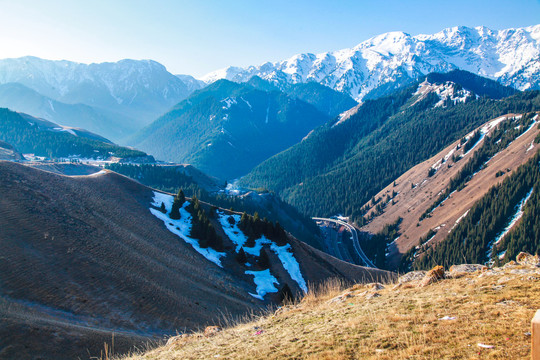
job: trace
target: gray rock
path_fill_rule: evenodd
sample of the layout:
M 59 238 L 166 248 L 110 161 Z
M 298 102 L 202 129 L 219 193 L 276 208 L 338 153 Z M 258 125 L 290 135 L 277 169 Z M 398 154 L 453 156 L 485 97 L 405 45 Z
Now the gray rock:
M 405 283 L 409 282 L 422 280 L 425 276 L 427 272 L 428 271 L 413 271 L 408 273 L 407 273 L 399 277 L 398 282 L 399 283 Z
M 455 265 L 451 266 L 447 274 L 451 277 L 461 274 L 465 274 L 472 273 L 479 271 L 484 271 L 488 270 L 488 267 L 484 265 L 478 264 L 462 264 L 458 265 Z

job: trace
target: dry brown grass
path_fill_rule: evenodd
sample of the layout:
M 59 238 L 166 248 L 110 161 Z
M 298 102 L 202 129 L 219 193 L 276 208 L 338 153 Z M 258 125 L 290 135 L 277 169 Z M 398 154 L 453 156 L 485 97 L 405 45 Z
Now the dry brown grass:
M 513 171 L 532 157 L 538 151 L 539 145 L 535 143 L 533 150 L 527 150 L 539 132 L 535 125 L 527 133 L 515 140 L 505 149 L 501 151 L 490 160 L 489 165 L 480 170 L 467 184 L 464 189 L 453 194 L 444 204 L 433 211 L 430 216 L 419 222 L 419 218 L 447 187 L 451 178 L 457 174 L 480 147 L 478 146 L 461 160 L 456 163 L 448 162 L 453 166 L 449 169 L 445 163 L 432 177 L 427 177 L 428 169 L 458 145 L 459 140 L 450 145 L 433 157 L 411 168 L 397 179 L 379 192 L 375 197 L 383 198 L 395 191 L 399 194 L 395 197 L 395 204 L 390 203 L 385 209 L 383 213 L 372 220 L 360 230 L 376 233 L 382 230 L 384 226 L 395 221 L 398 217 L 402 218 L 399 239 L 389 248 L 391 267 L 397 267 L 402 254 L 414 246 L 418 245 L 419 238 L 425 235 L 431 229 L 440 228 L 430 243 L 434 244 L 443 240 L 454 226 L 456 220 L 460 217 L 494 185 L 503 181 Z M 506 172 L 503 176 L 496 177 L 498 171 Z M 418 185 L 411 189 L 411 183 Z M 507 118 L 516 114 L 508 114 Z
M 488 276 L 477 273 L 455 279 L 448 279 L 423 288 L 412 286 L 395 287 L 391 285 L 377 292 L 381 296 L 370 298 L 366 295 L 373 294 L 374 290 L 367 286 L 359 285 L 345 291 L 354 295 L 341 302 L 328 302 L 336 296 L 344 293 L 339 282 L 333 281 L 306 296 L 301 302 L 288 305 L 281 310 L 248 323 L 229 328 L 215 336 L 207 338 L 199 334 L 180 339 L 173 344 L 123 358 L 125 360 L 148 359 L 299 359 L 528 359 L 530 351 L 530 320 L 540 305 L 540 270 L 529 270 L 536 274 L 516 274 L 511 272 L 522 267 L 513 267 Z M 494 349 L 482 349 L 477 343 L 493 345 Z M 445 316 L 455 317 L 455 320 L 438 320 Z

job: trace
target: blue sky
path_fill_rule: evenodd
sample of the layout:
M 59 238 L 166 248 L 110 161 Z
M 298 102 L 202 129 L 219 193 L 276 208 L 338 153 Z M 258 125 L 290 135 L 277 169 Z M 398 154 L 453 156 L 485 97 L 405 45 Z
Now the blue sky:
M 95 0 L 91 1 L 73 0 L 0 0 L 0 58 L 31 55 L 49 59 L 64 59 L 82 62 L 116 61 L 124 58 L 141 59 L 153 59 L 162 63 L 173 73 L 183 73 L 201 76 L 208 72 L 231 65 L 243 66 L 284 59 L 301 52 L 321 52 L 351 47 L 373 36 L 390 31 L 403 31 L 412 35 L 438 32 L 444 28 L 458 25 L 473 26 L 484 25 L 493 29 L 528 26 L 540 23 L 540 0 L 443 1 L 431 0 L 326 1 L 316 0 L 305 1 L 227 0 L 186 1 L 160 0 Z

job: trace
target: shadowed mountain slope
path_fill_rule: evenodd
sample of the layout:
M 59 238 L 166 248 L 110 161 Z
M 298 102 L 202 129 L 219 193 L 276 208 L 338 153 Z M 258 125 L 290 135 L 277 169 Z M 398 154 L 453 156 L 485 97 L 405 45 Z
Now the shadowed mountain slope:
M 329 120 L 329 116 L 319 111 L 312 105 L 281 92 L 275 91 L 269 92 L 258 90 L 246 84 L 239 84 L 224 80 L 220 80 L 205 88 L 196 92 L 133 137 L 131 144 L 150 153 L 159 159 L 174 162 L 190 163 L 208 174 L 227 180 L 235 179 L 245 174 L 262 161 L 298 142 L 313 129 Z
M 0 329 L 0 354 L 2 358 L 21 358 L 39 355 L 43 358 L 65 359 L 99 354 L 105 341 L 110 341 L 114 331 L 117 351 L 125 351 L 131 346 L 155 337 L 218 323 L 225 313 L 229 318 L 260 310 L 278 299 L 273 295 L 261 301 L 249 295 L 254 287 L 252 278 L 246 275 L 235 259 L 229 242 L 225 241 L 225 257 L 222 261 L 223 269 L 208 261 L 191 246 L 168 230 L 162 221 L 152 215 L 149 208 L 155 194 L 151 189 L 114 172 L 101 172 L 87 176 L 68 177 L 9 162 L 0 162 L 0 309 L 3 325 Z M 346 281 L 368 281 L 388 276 L 385 272 L 367 269 L 343 263 L 290 238 L 290 242 L 307 284 L 338 276 Z M 270 255 L 270 267 L 281 283 L 288 283 L 294 292 L 298 290 L 274 255 Z M 213 221 L 221 236 L 225 233 Z

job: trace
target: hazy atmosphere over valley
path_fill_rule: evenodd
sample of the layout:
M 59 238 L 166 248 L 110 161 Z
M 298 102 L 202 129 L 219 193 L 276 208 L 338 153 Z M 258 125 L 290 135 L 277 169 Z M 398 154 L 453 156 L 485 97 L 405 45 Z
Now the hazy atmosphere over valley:
M 47 1 L 0 1 L 0 359 L 70 359 L 129 360 L 236 359 L 540 359 L 540 0 L 408 1 L 243 1 Z

